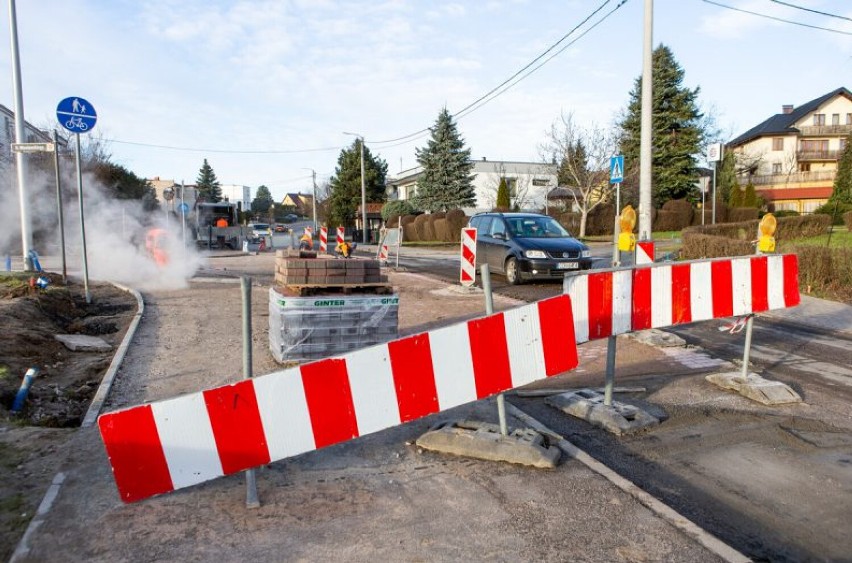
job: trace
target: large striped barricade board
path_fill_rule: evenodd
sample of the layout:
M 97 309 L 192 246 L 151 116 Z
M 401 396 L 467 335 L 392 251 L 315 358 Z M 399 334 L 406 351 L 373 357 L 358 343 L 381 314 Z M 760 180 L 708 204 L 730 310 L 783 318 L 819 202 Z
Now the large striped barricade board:
M 122 501 L 131 502 L 189 486 L 382 430 L 575 368 L 578 364 L 570 297 L 562 295 L 519 308 L 355 351 L 340 357 L 322 360 L 233 384 L 101 415 L 98 424 Z
M 800 302 L 797 255 L 766 255 L 656 264 L 625 269 L 604 270 L 565 277 L 564 292 L 571 296 L 577 343 L 634 331 L 664 327 L 712 319 L 743 315 L 796 306 Z

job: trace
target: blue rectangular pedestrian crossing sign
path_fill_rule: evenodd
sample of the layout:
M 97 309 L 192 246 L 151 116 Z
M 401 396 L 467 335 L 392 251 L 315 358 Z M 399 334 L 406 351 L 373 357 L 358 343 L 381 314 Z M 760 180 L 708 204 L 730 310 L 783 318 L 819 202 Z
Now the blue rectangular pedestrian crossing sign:
M 624 169 L 624 155 L 619 155 L 617 156 L 611 157 L 610 164 L 610 183 L 620 183 L 623 181 Z

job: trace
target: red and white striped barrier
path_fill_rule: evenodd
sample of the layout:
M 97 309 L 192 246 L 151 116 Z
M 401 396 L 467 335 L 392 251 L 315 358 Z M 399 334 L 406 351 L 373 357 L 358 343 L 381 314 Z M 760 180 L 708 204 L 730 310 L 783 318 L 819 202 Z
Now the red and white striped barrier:
M 711 319 L 738 316 L 798 305 L 800 301 L 798 285 L 798 264 L 796 255 L 772 255 L 649 265 L 632 269 L 605 270 L 565 277 L 564 291 L 571 296 L 577 343 L 629 332 L 675 325 Z
M 469 286 L 473 285 L 475 278 L 476 250 L 477 228 L 463 228 L 461 232 L 461 252 L 460 283 L 464 286 Z
M 320 229 L 319 241 L 320 245 L 319 250 L 322 253 L 327 253 L 328 228 L 326 226 L 322 226 Z
M 338 226 L 336 232 L 336 243 L 338 246 L 344 243 L 345 235 L 344 227 L 340 226 Z
M 129 503 L 365 435 L 573 369 L 578 364 L 570 297 L 562 295 L 522 307 L 361 350 L 225 386 L 101 415 L 98 424 L 122 500 Z
M 380 247 L 380 249 L 378 259 L 381 261 L 387 261 L 389 256 L 389 248 L 387 244 L 383 242 Z
M 635 248 L 635 265 L 651 264 L 655 262 L 655 243 L 652 241 L 637 241 Z

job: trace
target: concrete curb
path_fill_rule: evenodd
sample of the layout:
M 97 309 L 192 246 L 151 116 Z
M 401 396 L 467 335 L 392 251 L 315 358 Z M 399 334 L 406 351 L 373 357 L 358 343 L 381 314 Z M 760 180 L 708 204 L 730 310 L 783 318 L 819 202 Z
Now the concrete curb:
M 124 358 L 144 312 L 144 302 L 140 293 L 136 290 L 113 282 L 114 286 L 133 295 L 137 302 L 137 312 L 132 320 L 122 341 L 114 356 L 106 373 L 100 384 L 81 425 L 81 428 L 87 428 L 94 424 L 106 399 L 117 372 Z
M 510 414 L 536 430 L 552 437 L 556 440 L 559 448 L 568 455 L 582 463 L 591 470 L 597 473 L 634 498 L 643 505 L 689 537 L 695 540 L 708 550 L 726 561 L 731 562 L 743 563 L 751 561 L 748 557 L 731 547 L 637 486 L 559 435 L 545 426 L 537 420 L 513 405 L 507 403 L 506 407 Z

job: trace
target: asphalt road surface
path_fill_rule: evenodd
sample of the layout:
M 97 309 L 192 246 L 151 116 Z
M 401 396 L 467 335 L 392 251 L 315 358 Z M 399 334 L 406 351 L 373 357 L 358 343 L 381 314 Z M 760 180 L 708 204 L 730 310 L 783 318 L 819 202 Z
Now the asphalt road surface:
M 847 336 L 822 332 L 779 320 L 756 317 L 749 371 L 787 384 L 804 398 L 803 404 L 766 407 L 707 383 L 703 376 L 716 371 L 739 371 L 745 335 L 719 331 L 720 321 L 698 323 L 670 330 L 685 339 L 690 346 L 671 349 L 681 362 L 681 370 L 648 364 L 645 374 L 619 380 L 618 363 L 616 384 L 647 387 L 647 393 L 617 399 L 643 407 L 664 419 L 655 429 L 627 437 L 617 437 L 549 408 L 542 399 L 510 399 L 563 436 L 747 556 L 765 561 L 852 560 L 852 409 L 852 342 Z M 454 281 L 459 277 L 456 251 L 432 252 L 403 249 L 399 264 L 407 269 Z M 493 275 L 492 285 L 494 292 L 529 302 L 562 292 L 560 281 L 531 282 L 510 287 L 500 275 Z M 593 249 L 600 267 L 606 267 L 609 245 Z

